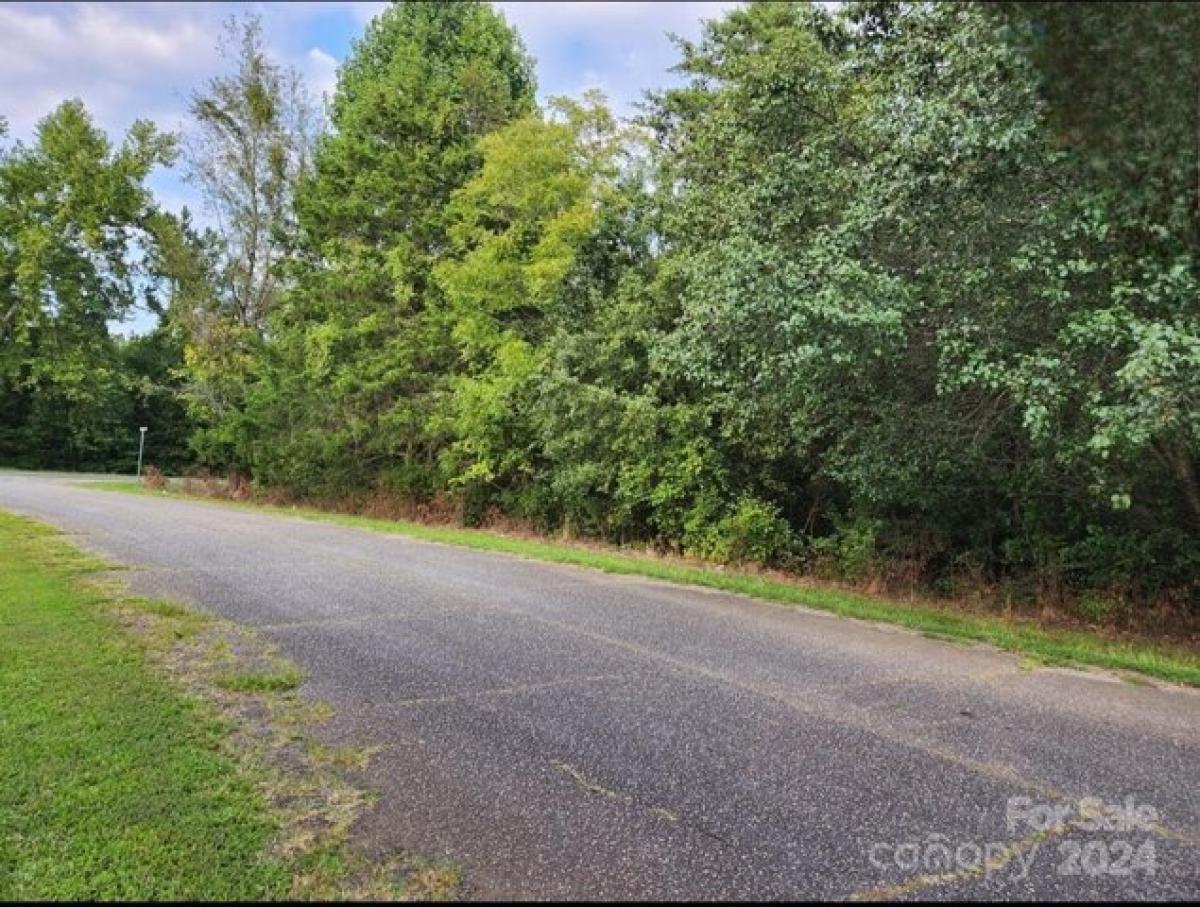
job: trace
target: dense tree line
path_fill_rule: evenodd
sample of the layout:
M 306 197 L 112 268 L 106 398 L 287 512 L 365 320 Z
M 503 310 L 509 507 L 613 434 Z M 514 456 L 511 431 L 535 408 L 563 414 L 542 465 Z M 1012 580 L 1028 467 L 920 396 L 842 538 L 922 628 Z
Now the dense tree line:
M 0 159 L 0 461 L 29 465 L 125 468 L 131 425 L 144 418 L 168 441 L 159 462 L 231 470 L 297 496 L 447 497 L 474 523 L 497 511 L 550 530 L 652 544 L 709 558 L 817 568 L 851 578 L 887 575 L 952 589 L 958 581 L 1010 583 L 1032 593 L 1101 590 L 1110 600 L 1200 596 L 1200 11 L 1187 5 L 959 4 L 856 2 L 831 10 L 806 4 L 752 3 L 708 24 L 698 43 L 680 42 L 681 87 L 648 94 L 634 123 L 617 122 L 596 93 L 536 104 L 533 64 L 512 28 L 486 3 L 397 3 L 378 16 L 354 45 L 322 123 L 297 76 L 266 58 L 253 22 L 232 33 L 232 70 L 196 94 L 184 162 L 218 216 L 209 229 L 156 211 L 143 183 L 150 167 L 175 160 L 175 142 L 140 123 L 115 150 L 72 101 L 43 121 L 32 146 L 12 145 Z M 108 324 L 137 303 L 162 311 L 159 329 L 134 341 L 111 337 Z
M 177 393 L 180 381 L 171 368 L 180 361 L 183 339 L 166 324 L 144 337 L 128 340 L 110 335 L 109 324 L 140 304 L 161 312 L 163 305 L 154 276 L 157 241 L 170 219 L 156 211 L 144 181 L 153 167 L 173 161 L 176 143 L 146 122 L 137 122 L 117 148 L 91 122 L 81 104 L 71 100 L 40 123 L 34 144 L 0 150 L 0 463 L 75 469 L 134 468 L 138 420 L 154 418 L 165 463 L 185 461 L 188 427 Z

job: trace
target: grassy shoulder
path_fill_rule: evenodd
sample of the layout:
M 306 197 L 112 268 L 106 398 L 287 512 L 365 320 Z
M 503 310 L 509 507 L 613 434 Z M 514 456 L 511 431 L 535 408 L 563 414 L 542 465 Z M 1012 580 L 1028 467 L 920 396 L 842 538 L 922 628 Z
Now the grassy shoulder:
M 266 853 L 276 824 L 250 780 L 220 752 L 221 722 L 148 671 L 138 650 L 102 613 L 106 595 L 73 581 L 103 566 L 72 549 L 49 529 L 0 512 L 0 732 L 5 756 L 0 761 L 0 899 L 257 899 L 287 896 L 290 885 L 286 866 Z
M 192 499 L 227 506 L 267 510 L 304 518 L 540 560 L 717 589 L 782 604 L 803 606 L 852 618 L 889 623 L 948 640 L 991 645 L 1026 657 L 1034 663 L 1094 667 L 1131 672 L 1175 683 L 1200 687 L 1200 657 L 1195 652 L 1150 641 L 1114 639 L 1095 632 L 1044 627 L 1033 621 L 978 614 L 932 603 L 898 601 L 833 587 L 810 585 L 758 574 L 691 565 L 610 549 L 580 546 L 478 530 L 338 514 L 308 508 L 279 506 L 188 496 Z M 158 497 L 183 497 L 178 490 L 154 490 L 132 481 L 91 482 L 88 487 Z
M 363 767 L 369 753 L 331 753 L 303 733 L 308 722 L 320 719 L 321 708 L 288 692 L 303 678 L 264 641 L 243 629 L 171 603 L 129 597 L 118 584 L 95 575 L 107 566 L 77 550 L 49 526 L 0 512 L 0 900 L 255 900 L 340 897 L 397 898 L 443 896 L 456 884 L 454 871 L 403 854 L 386 861 L 367 861 L 348 845 L 348 829 L 371 795 L 347 781 L 343 766 Z

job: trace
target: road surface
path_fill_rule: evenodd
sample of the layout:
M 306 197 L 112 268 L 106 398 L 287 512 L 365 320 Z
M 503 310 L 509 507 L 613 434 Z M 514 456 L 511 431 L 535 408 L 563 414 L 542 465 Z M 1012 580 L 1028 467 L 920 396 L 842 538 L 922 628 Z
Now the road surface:
M 381 852 L 398 848 L 454 861 L 463 868 L 470 895 L 494 898 L 1194 898 L 1200 893 L 1200 698 L 1196 691 L 1137 685 L 1098 673 L 1025 669 L 1010 655 L 728 594 L 535 562 L 268 513 L 101 491 L 62 477 L 0 473 L 0 506 L 69 530 L 80 544 L 133 568 L 127 578 L 136 592 L 180 599 L 262 631 L 308 672 L 303 693 L 334 705 L 331 741 L 384 746 L 369 771 L 382 800 L 356 831 Z M 1046 830 L 1053 809 L 1068 821 Z

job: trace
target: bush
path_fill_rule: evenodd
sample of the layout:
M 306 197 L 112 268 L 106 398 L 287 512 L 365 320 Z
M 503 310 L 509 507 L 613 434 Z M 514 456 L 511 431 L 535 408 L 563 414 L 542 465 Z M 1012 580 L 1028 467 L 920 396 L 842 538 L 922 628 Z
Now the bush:
M 795 554 L 796 542 L 793 532 L 775 506 L 750 497 L 740 499 L 735 510 L 706 529 L 696 533 L 696 541 L 688 547 L 699 556 L 724 563 L 745 563 L 780 564 L 790 559 Z
M 1111 597 L 1094 591 L 1090 591 L 1081 596 L 1076 603 L 1076 610 L 1080 617 L 1090 622 L 1097 623 L 1103 623 L 1109 620 L 1119 608 L 1120 604 Z
M 878 537 L 884 525 L 881 520 L 862 517 L 855 517 L 850 519 L 835 519 L 835 532 L 827 537 L 815 539 L 811 542 L 811 548 L 818 567 L 818 572 L 830 574 L 852 581 L 866 580 L 880 570 L 880 559 L 878 549 Z

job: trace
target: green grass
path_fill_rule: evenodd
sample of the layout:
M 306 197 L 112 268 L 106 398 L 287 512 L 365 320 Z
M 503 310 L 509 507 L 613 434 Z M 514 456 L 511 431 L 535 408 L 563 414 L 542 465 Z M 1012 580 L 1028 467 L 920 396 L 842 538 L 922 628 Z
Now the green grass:
M 299 686 L 304 679 L 302 672 L 295 670 L 285 670 L 280 672 L 262 673 L 229 673 L 218 675 L 215 679 L 216 685 L 224 689 L 235 692 L 282 692 L 292 690 Z
M 983 615 L 927 603 L 900 602 L 830 587 L 815 587 L 764 576 L 683 564 L 619 551 L 580 547 L 548 541 L 513 537 L 484 531 L 334 514 L 311 509 L 193 498 L 200 501 L 226 506 L 267 510 L 304 518 L 551 562 L 591 568 L 614 574 L 634 575 L 732 592 L 782 604 L 804 606 L 848 617 L 898 625 L 942 639 L 988 644 L 1046 664 L 1086 666 L 1136 672 L 1173 683 L 1200 686 L 1200 657 L 1193 652 L 1146 641 L 1119 641 L 1086 631 L 1048 628 L 1035 623 Z M 89 487 L 159 497 L 180 496 L 176 491 L 155 491 L 130 481 L 89 482 Z
M 226 730 L 200 702 L 185 697 L 149 669 L 141 650 L 106 614 L 110 594 L 77 579 L 104 566 L 78 552 L 49 528 L 0 512 L 0 900 L 141 899 L 257 899 L 287 897 L 291 880 L 289 868 L 266 854 L 276 823 L 253 784 L 220 747 Z

